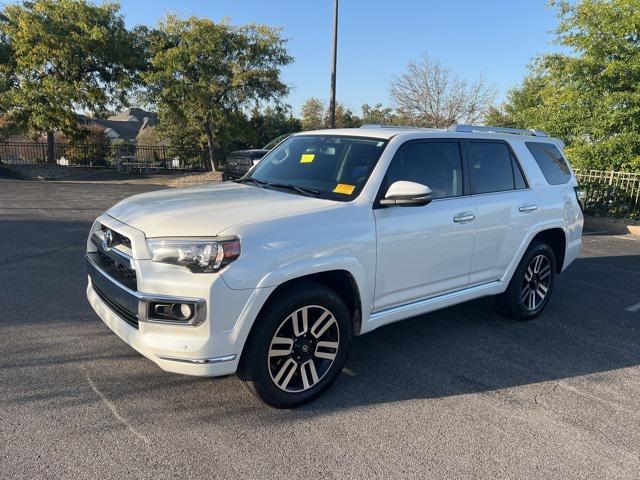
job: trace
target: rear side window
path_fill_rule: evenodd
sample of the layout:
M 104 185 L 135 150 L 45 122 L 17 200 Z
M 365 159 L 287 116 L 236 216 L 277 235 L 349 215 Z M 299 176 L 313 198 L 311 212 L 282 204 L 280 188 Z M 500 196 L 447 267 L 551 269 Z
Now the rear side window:
M 570 170 L 559 149 L 554 144 L 538 142 L 525 142 L 528 149 L 536 161 L 542 172 L 547 182 L 552 185 L 557 185 L 566 183 L 570 180 L 571 176 Z
M 469 143 L 469 153 L 470 167 L 474 193 L 479 194 L 512 190 L 520 187 L 525 182 L 506 144 L 495 142 L 472 142 Z M 519 177 L 516 183 L 516 178 L 514 175 L 514 166 Z
M 463 190 L 462 163 L 459 142 L 411 142 L 403 145 L 394 158 L 388 170 L 386 178 L 387 186 L 397 181 L 409 181 L 418 183 L 428 186 L 432 191 L 432 199 L 461 196 Z

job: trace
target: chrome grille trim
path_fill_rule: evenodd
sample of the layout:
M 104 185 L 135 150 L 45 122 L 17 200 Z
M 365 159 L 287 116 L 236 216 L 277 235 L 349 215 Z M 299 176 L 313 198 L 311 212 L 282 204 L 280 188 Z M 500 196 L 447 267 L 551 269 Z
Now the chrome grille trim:
M 133 290 L 115 279 L 103 270 L 96 263 L 93 259 L 91 254 L 86 254 L 85 259 L 89 276 L 92 280 L 92 286 L 95 291 L 95 283 L 93 279 L 95 275 L 99 275 L 101 280 L 108 282 L 109 288 L 114 290 L 117 295 L 126 299 L 122 303 L 137 304 L 137 321 L 143 322 L 167 325 L 195 327 L 200 325 L 205 321 L 207 312 L 206 301 L 201 298 L 176 296 L 157 294 L 147 294 Z M 149 305 L 152 303 L 189 303 L 194 305 L 195 311 L 193 317 L 187 322 L 167 321 L 151 318 L 149 318 Z M 102 300 L 117 314 L 122 318 L 122 314 L 118 313 L 109 303 L 117 303 L 120 307 L 125 309 L 129 314 L 134 315 L 133 307 L 127 308 L 116 301 L 104 292 L 101 293 L 107 297 L 108 301 Z

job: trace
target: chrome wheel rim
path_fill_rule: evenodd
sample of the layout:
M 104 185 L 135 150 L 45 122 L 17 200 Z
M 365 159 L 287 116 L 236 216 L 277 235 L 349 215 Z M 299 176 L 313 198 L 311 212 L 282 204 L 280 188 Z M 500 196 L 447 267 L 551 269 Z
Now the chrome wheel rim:
M 544 255 L 538 255 L 532 259 L 525 272 L 522 285 L 521 294 L 521 302 L 524 308 L 530 311 L 536 310 L 543 303 L 549 292 L 549 288 L 551 280 L 551 263 L 548 257 Z
M 284 320 L 277 329 L 270 343 L 267 362 L 271 379 L 278 388 L 289 393 L 296 393 L 308 390 L 320 382 L 328 372 L 333 364 L 338 352 L 340 337 L 339 326 L 333 314 L 324 307 L 316 305 L 309 305 L 295 311 Z

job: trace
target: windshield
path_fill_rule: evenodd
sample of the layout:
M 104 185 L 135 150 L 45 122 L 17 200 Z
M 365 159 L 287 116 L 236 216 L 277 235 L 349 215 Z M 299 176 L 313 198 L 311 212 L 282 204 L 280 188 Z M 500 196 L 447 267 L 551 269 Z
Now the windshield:
M 386 145 L 387 140 L 344 136 L 318 135 L 303 135 L 290 137 L 266 155 L 250 174 L 242 180 L 253 183 L 264 188 L 279 188 L 293 193 L 343 201 L 349 201 L 358 196 Z
M 292 134 L 288 133 L 279 136 L 272 140 L 268 143 L 261 149 L 266 150 L 270 150 L 272 149 L 279 143 L 287 137 L 291 135 Z

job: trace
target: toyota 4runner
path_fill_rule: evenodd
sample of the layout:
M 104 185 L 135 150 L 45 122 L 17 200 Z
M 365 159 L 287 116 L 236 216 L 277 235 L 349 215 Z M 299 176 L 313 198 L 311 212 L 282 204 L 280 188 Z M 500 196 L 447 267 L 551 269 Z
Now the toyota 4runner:
M 238 181 L 198 187 L 158 191 L 127 198 L 96 218 L 87 242 L 88 299 L 97 314 L 124 341 L 166 371 L 202 376 L 218 376 L 236 373 L 265 402 L 276 407 L 293 407 L 315 398 L 329 387 L 343 369 L 351 338 L 387 324 L 484 296 L 495 296 L 500 312 L 518 320 L 532 320 L 547 307 L 558 275 L 574 260 L 580 251 L 583 216 L 576 178 L 562 154 L 562 143 L 538 131 L 456 125 L 444 130 L 373 126 L 359 129 L 325 130 L 292 135 L 265 156 L 263 160 Z

